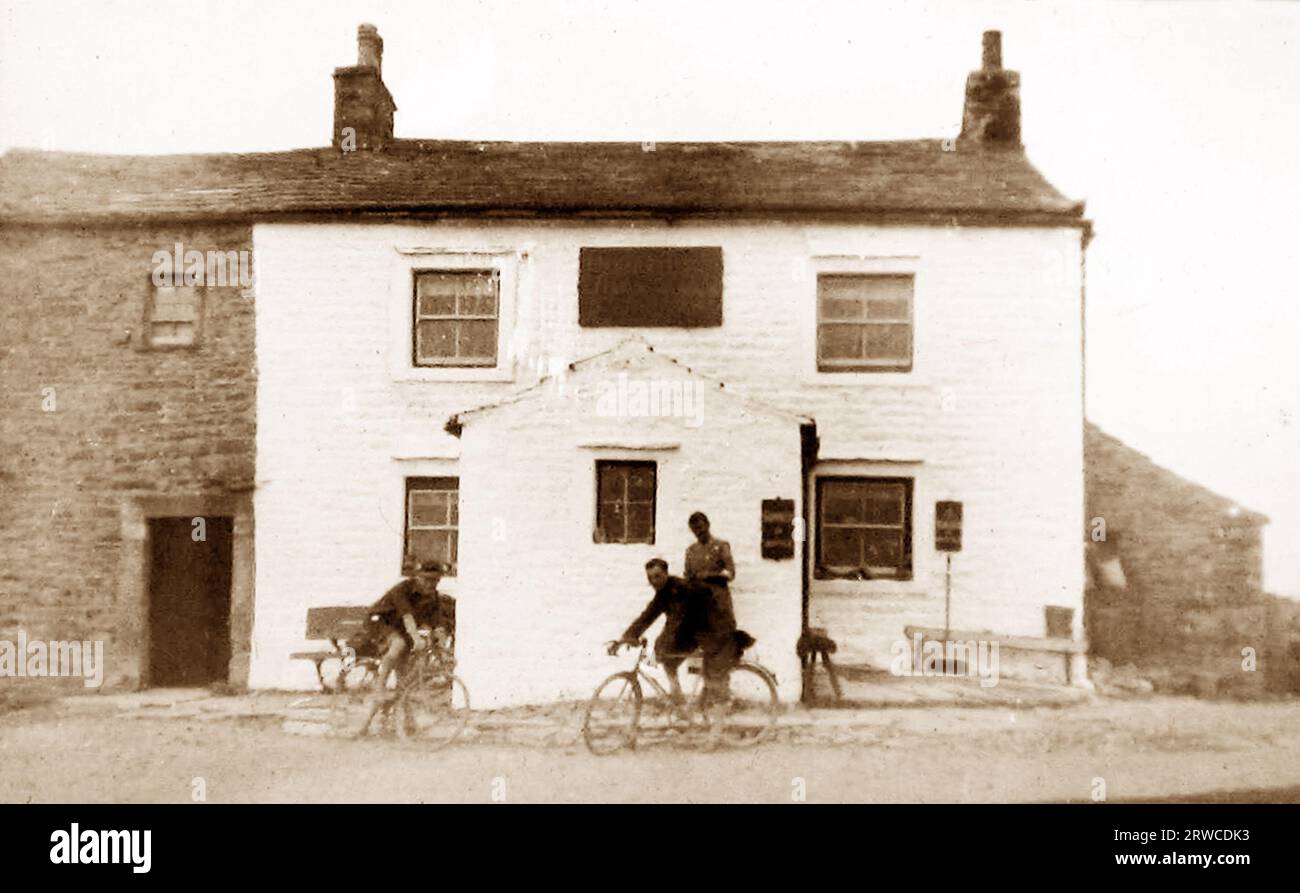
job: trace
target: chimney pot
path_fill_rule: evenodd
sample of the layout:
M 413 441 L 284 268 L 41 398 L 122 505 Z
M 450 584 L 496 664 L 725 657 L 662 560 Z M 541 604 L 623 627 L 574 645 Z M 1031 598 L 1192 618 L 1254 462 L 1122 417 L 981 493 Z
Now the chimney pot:
M 983 32 L 982 41 L 982 68 L 987 71 L 993 71 L 1002 69 L 1001 40 L 1001 31 L 991 30 Z
M 1001 33 L 997 31 L 985 31 L 982 38 L 982 67 L 967 76 L 962 128 L 959 141 L 991 147 L 1015 148 L 1021 146 L 1020 131 L 1019 73 L 1002 68 L 1001 47 Z
M 381 73 L 383 42 L 375 25 L 366 23 L 358 26 L 358 66 L 374 68 Z
M 382 79 L 381 67 L 383 42 L 375 26 L 367 23 L 359 26 L 357 33 L 358 57 L 356 66 L 336 69 L 334 73 L 335 95 L 333 145 L 346 151 L 354 149 L 381 150 L 393 139 L 393 117 L 396 106 Z

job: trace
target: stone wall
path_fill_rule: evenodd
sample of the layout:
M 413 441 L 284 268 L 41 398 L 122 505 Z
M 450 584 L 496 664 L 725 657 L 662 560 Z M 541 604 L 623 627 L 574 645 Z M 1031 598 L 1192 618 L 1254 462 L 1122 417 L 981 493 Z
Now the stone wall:
M 255 391 L 253 301 L 236 282 L 206 291 L 199 344 L 189 349 L 143 350 L 142 329 L 156 251 L 172 252 L 177 242 L 199 251 L 252 249 L 249 226 L 175 226 L 162 227 L 6 228 L 0 231 L 0 307 L 0 531 L 0 640 L 13 640 L 21 629 L 31 638 L 104 641 L 107 685 L 134 685 L 141 679 L 145 569 L 143 520 L 153 514 L 219 512 L 236 516 L 237 564 L 241 542 L 251 562 L 251 516 L 244 506 L 254 475 Z M 233 681 L 246 673 L 252 580 L 238 577 L 234 627 L 246 641 L 234 644 Z M 49 680 L 79 686 L 79 680 Z
M 1266 685 L 1266 662 L 1276 654 L 1272 603 L 1262 590 L 1262 526 L 1268 520 L 1152 462 L 1148 457 L 1089 424 L 1085 452 L 1087 515 L 1089 519 L 1092 583 L 1088 590 L 1086 619 L 1092 654 L 1116 664 L 1133 664 L 1165 687 L 1192 690 L 1262 690 Z M 1124 572 L 1124 587 L 1106 585 L 1101 563 L 1117 557 Z M 1253 673 L 1242 668 L 1245 648 L 1253 649 L 1259 666 Z M 1090 534 L 1104 525 L 1104 541 Z

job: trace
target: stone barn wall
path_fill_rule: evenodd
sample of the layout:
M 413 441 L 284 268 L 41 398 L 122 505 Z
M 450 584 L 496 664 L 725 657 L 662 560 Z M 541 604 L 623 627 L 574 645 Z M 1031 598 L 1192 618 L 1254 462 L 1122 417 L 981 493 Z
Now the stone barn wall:
M 156 227 L 0 227 L 0 301 L 5 317 L 0 329 L 0 617 L 0 640 L 15 641 L 21 630 L 31 639 L 104 641 L 105 686 L 133 686 L 142 680 L 146 518 L 162 514 L 225 514 L 235 518 L 235 576 L 231 681 L 246 673 L 251 612 L 251 577 L 242 577 L 241 558 L 251 563 L 251 512 L 247 495 L 254 473 L 255 388 L 253 303 L 237 283 L 207 289 L 198 345 L 186 348 L 144 349 L 141 336 L 156 250 L 173 251 L 176 242 L 198 250 L 252 250 L 248 225 L 175 225 Z M 2 685 L 55 683 L 82 689 L 80 679 L 0 679 Z
M 1256 692 L 1265 689 L 1268 658 L 1277 658 L 1272 603 L 1262 590 L 1262 527 L 1268 519 L 1169 471 L 1093 425 L 1087 425 L 1085 443 L 1086 500 L 1090 545 L 1090 578 L 1084 615 L 1092 654 L 1116 664 L 1132 664 L 1163 688 L 1204 693 Z M 1124 572 L 1122 588 L 1107 580 L 1103 565 L 1117 557 Z M 1253 648 L 1258 659 L 1256 672 L 1243 670 L 1244 648 Z M 1095 541 L 1091 532 L 1101 520 L 1105 527 L 1105 541 Z

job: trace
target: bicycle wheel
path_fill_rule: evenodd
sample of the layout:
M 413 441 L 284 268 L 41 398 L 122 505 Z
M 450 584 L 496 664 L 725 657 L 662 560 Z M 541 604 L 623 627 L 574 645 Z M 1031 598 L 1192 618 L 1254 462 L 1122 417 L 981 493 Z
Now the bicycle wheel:
M 600 684 L 588 705 L 583 726 L 583 737 L 589 751 L 596 755 L 608 755 L 621 749 L 635 747 L 636 738 L 642 703 L 642 694 L 639 681 L 634 673 L 624 672 L 612 675 Z
M 751 746 L 770 739 L 774 733 L 779 711 L 779 702 L 775 682 L 770 673 L 761 667 L 748 663 L 741 663 L 731 671 L 729 706 L 723 723 L 722 737 L 725 744 L 732 747 L 742 747 Z
M 445 675 L 423 680 L 404 689 L 398 698 L 396 719 L 398 731 L 403 737 L 427 748 L 438 749 L 450 745 L 461 733 L 467 724 L 470 716 L 470 702 L 467 688 L 457 676 Z

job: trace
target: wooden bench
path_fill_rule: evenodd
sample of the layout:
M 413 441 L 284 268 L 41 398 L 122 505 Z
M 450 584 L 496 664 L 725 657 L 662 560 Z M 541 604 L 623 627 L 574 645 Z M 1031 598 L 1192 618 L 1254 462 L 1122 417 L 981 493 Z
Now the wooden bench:
M 338 679 L 328 683 L 322 668 L 327 661 L 334 660 L 344 661 L 345 655 L 344 648 L 349 640 L 356 640 L 363 630 L 371 612 L 370 606 L 330 606 L 307 608 L 305 639 L 313 641 L 329 641 L 331 648 L 291 653 L 290 658 L 296 660 L 308 660 L 313 662 L 319 683 L 324 692 L 337 687 Z
M 1072 663 L 1074 656 L 1087 654 L 1089 644 L 1083 640 L 1049 637 L 1005 636 L 986 631 L 945 630 L 941 628 L 909 626 L 904 627 L 904 635 L 910 643 L 919 633 L 924 641 L 997 641 L 999 648 L 1024 651 L 1054 653 L 1063 655 L 1065 663 L 1065 676 L 1067 684 L 1072 683 Z
M 313 663 L 322 691 L 335 691 L 345 689 L 348 673 L 355 667 L 377 669 L 379 662 L 377 655 L 352 656 L 354 663 L 348 663 L 346 647 L 350 641 L 357 641 L 364 629 L 372 611 L 371 606 L 327 606 L 307 608 L 305 639 L 313 641 L 328 641 L 331 648 L 290 653 L 290 659 L 307 660 Z M 454 648 L 455 624 L 455 598 L 444 593 L 438 593 L 443 615 L 447 620 L 451 637 L 450 647 Z M 327 661 L 339 661 L 339 672 L 329 681 L 323 668 Z

